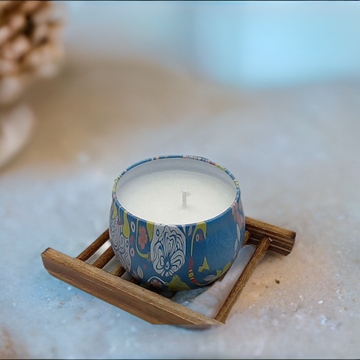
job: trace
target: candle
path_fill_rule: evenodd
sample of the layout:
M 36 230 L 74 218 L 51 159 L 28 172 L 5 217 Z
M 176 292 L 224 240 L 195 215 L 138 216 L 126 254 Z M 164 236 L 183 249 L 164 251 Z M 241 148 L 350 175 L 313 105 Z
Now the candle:
M 235 198 L 236 190 L 234 185 L 205 173 L 200 171 L 209 170 L 200 168 L 196 171 L 192 169 L 188 171 L 184 170 L 175 170 L 170 165 L 168 170 L 160 170 L 149 174 L 133 175 L 131 181 L 127 181 L 124 185 L 119 184 L 117 191 L 117 196 L 119 201 L 129 212 L 138 217 L 162 224 L 185 224 L 194 223 L 210 219 L 220 214 L 230 207 Z M 128 175 L 132 175 L 130 171 Z
M 114 252 L 124 267 L 133 277 L 154 287 L 178 291 L 206 285 L 224 275 L 235 260 L 241 247 L 245 230 L 245 220 L 240 197 L 239 183 L 229 171 L 205 158 L 190 156 L 165 156 L 142 161 L 125 170 L 115 181 L 113 189 L 113 199 L 110 212 L 110 239 Z

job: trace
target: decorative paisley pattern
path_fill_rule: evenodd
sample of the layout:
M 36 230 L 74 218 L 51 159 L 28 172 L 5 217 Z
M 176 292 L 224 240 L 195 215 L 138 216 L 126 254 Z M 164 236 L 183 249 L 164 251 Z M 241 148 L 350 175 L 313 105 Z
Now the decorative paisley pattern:
M 123 230 L 123 225 L 120 225 L 120 218 L 116 206 L 114 206 L 112 212 L 110 223 L 110 237 L 112 245 L 122 264 L 128 272 L 131 268 L 130 244 L 129 238 L 125 238 Z
M 117 253 L 121 260 L 122 265 L 124 265 L 124 266 L 128 272 L 130 271 L 131 267 L 130 244 L 130 243 L 129 239 L 124 237 L 123 232 L 123 226 L 122 224 L 119 228 L 120 235 L 113 238 L 113 245 Z
M 205 279 L 205 281 L 211 282 L 217 279 L 226 273 L 229 269 L 232 264 L 232 262 L 228 262 L 224 267 L 222 270 L 218 270 L 216 271 L 216 275 L 214 274 L 208 275 Z
M 181 279 L 178 275 L 176 275 L 172 278 L 171 282 L 166 284 L 170 292 L 171 291 L 179 291 L 190 290 L 190 287 L 184 282 Z
M 143 277 L 143 271 L 140 266 L 138 266 L 137 273 L 137 274 L 141 280 Z
M 234 202 L 231 207 L 232 211 L 232 215 L 234 220 L 236 224 L 236 232 L 237 234 L 234 246 L 234 259 L 236 258 L 237 254 L 238 247 L 241 240 L 241 231 L 243 227 L 244 223 L 243 207 L 242 206 L 242 205 L 240 198 L 238 202 Z
M 154 237 L 151 243 L 151 251 L 150 251 L 153 268 L 159 275 L 168 277 L 177 272 L 185 263 L 186 245 L 186 240 L 185 236 L 178 228 L 166 226 L 162 227 L 160 226 L 156 226 Z
M 114 239 L 115 238 L 120 235 L 118 223 L 119 223 L 119 218 L 117 208 L 114 202 L 113 202 L 111 207 L 110 214 L 110 226 L 109 228 L 110 238 Z
M 153 287 L 159 289 L 160 289 L 166 284 L 163 280 L 156 276 L 151 276 L 153 277 L 149 278 L 147 282 Z
M 145 247 L 147 242 L 148 242 L 148 238 L 145 227 L 144 226 L 140 226 L 139 231 L 138 242 L 141 249 L 144 250 Z

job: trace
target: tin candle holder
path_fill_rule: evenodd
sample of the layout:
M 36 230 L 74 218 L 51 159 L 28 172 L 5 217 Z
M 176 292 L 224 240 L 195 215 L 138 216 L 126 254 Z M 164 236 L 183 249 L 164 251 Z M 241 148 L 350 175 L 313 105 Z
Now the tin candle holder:
M 234 262 L 242 245 L 245 231 L 245 218 L 241 200 L 240 184 L 227 169 L 205 158 L 194 156 L 164 156 L 145 160 L 133 165 L 122 173 L 116 180 L 113 188 L 109 230 L 112 248 L 123 267 L 137 280 L 163 290 L 178 291 L 191 289 L 207 285 L 224 275 Z

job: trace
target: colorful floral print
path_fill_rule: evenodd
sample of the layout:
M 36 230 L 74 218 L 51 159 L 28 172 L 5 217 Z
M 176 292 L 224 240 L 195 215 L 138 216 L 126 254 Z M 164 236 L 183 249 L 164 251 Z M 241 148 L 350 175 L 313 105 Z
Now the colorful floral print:
M 172 275 L 176 272 L 185 264 L 186 245 L 186 239 L 184 234 L 178 228 L 174 227 L 170 228 L 169 226 L 162 227 L 158 226 L 155 232 L 156 236 L 151 243 L 151 257 L 154 269 L 159 275 L 167 277 Z
M 144 226 L 140 226 L 139 231 L 138 242 L 140 246 L 140 247 L 143 251 L 148 241 L 148 238 L 145 227 Z

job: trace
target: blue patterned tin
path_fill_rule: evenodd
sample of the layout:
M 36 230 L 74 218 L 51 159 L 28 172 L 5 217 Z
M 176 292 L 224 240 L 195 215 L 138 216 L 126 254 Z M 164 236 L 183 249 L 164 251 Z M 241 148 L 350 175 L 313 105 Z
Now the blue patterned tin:
M 219 278 L 227 271 L 235 260 L 242 245 L 245 229 L 245 219 L 241 199 L 241 194 L 238 182 L 229 171 L 205 158 L 194 156 L 164 156 L 145 160 L 133 165 L 123 172 L 115 181 L 112 194 L 112 203 L 110 213 L 110 240 L 115 254 L 127 271 L 135 278 L 154 287 L 174 291 L 186 290 L 207 285 Z M 117 196 L 117 188 L 125 174 L 135 168 L 152 161 L 161 161 L 165 159 L 185 159 L 192 162 L 201 162 L 214 167 L 233 184 L 235 191 L 235 197 L 233 203 L 223 212 L 215 217 L 201 222 L 182 225 L 175 225 L 155 223 L 138 217 L 132 214 L 121 205 Z

